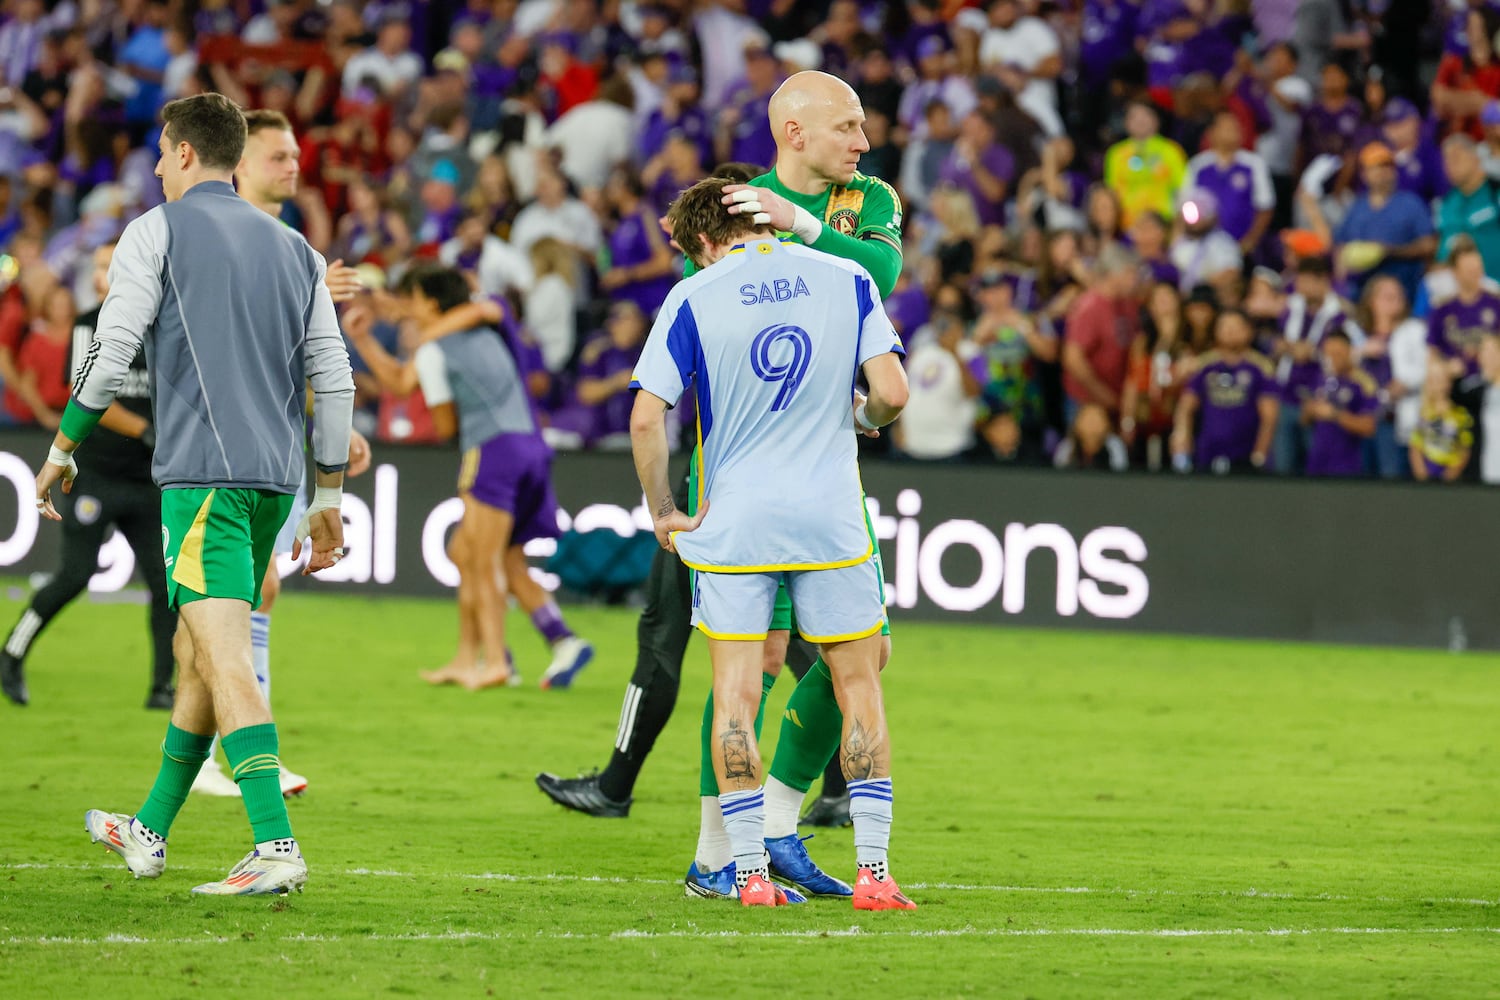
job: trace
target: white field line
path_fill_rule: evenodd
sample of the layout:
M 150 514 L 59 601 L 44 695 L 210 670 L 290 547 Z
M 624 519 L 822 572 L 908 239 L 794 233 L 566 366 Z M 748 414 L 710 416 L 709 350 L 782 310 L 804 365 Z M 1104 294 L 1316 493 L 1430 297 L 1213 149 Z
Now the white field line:
M 678 930 L 655 932 L 629 929 L 608 933 L 540 932 L 493 932 L 450 929 L 442 932 L 345 936 L 334 934 L 299 934 L 255 940 L 276 944 L 331 943 L 578 940 L 741 939 L 894 938 L 939 938 L 962 937 L 999 938 L 1053 937 L 1152 938 L 1160 939 L 1237 937 L 1266 938 L 1329 936 L 1408 936 L 1500 934 L 1500 927 L 1395 928 L 1388 927 L 1226 928 L 979 928 L 971 926 L 950 929 L 866 930 L 856 925 L 847 928 L 752 931 L 722 930 L 718 931 Z M 0 945 L 17 946 L 195 945 L 233 943 L 241 938 L 210 935 L 164 938 L 116 934 L 93 937 L 53 936 L 0 938 Z
M 927 890 L 1016 894 L 1101 895 L 1135 897 L 1237 898 L 1311 902 L 1420 903 L 1500 908 L 1500 899 L 1449 897 L 1422 897 L 1358 896 L 1345 894 L 1268 892 L 1252 888 L 1240 890 L 1199 890 L 1139 889 L 1121 887 L 1031 886 L 937 882 L 930 883 L 910 882 L 902 887 L 915 891 Z M 681 880 L 672 879 L 596 876 L 550 873 L 524 874 L 489 872 L 474 873 L 422 872 L 353 868 L 338 873 L 347 876 L 418 879 L 445 879 L 518 883 L 555 882 L 559 883 L 680 886 Z M 0 871 L 57 870 L 115 872 L 123 877 L 127 874 L 119 864 L 63 863 L 0 864 Z M 219 867 L 172 864 L 171 870 L 185 872 L 219 872 Z

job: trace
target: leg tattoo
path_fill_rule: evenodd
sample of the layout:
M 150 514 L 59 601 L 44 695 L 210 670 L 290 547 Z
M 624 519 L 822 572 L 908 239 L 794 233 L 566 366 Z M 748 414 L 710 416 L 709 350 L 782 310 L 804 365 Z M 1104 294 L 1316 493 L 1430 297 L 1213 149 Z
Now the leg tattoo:
M 751 754 L 750 735 L 738 719 L 730 719 L 727 728 L 720 736 L 724 764 L 725 778 L 729 780 L 747 779 L 753 781 L 756 777 Z
M 849 733 L 845 740 L 842 750 L 842 768 L 846 779 L 850 781 L 865 780 L 875 776 L 878 758 L 882 755 L 884 747 L 866 728 L 858 717 L 852 717 L 849 724 Z

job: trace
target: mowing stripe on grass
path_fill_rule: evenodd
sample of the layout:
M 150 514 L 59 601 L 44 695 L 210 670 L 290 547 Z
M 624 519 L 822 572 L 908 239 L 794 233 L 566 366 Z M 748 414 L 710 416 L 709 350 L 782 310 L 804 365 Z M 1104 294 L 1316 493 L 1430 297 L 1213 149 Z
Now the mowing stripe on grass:
M 1310 902 L 1413 903 L 1494 907 L 1500 906 L 1500 900 L 1457 897 L 1423 897 L 1413 898 L 1382 896 L 1363 897 L 1344 894 L 1268 892 L 1252 888 L 1240 890 L 1192 890 L 1113 888 L 1070 886 L 1023 886 L 1015 885 L 911 882 L 904 885 L 905 889 L 1026 894 L 1090 894 L 1135 897 L 1236 898 Z M 441 872 L 414 872 L 356 868 L 342 870 L 341 875 L 398 878 L 432 878 L 497 881 L 516 883 L 547 882 L 599 884 L 681 886 L 681 880 L 549 873 L 525 874 L 489 872 L 473 873 Z M 122 872 L 121 866 L 112 864 L 19 863 L 0 865 L 0 871 L 52 870 Z M 170 869 L 177 872 L 217 872 L 219 867 L 174 865 Z
M 977 928 L 970 926 L 949 929 L 869 930 L 856 926 L 844 928 L 736 931 L 732 930 L 709 931 L 683 930 L 657 932 L 628 929 L 607 933 L 529 933 L 452 930 L 435 933 L 344 935 L 330 934 L 301 934 L 256 939 L 258 944 L 493 941 L 580 940 L 606 940 L 623 941 L 673 938 L 698 939 L 938 938 L 961 937 L 1079 937 L 1172 938 L 1356 936 L 1485 935 L 1500 934 L 1500 928 L 1486 927 L 1398 928 L 1383 927 L 1229 928 Z M 13 946 L 187 945 L 237 943 L 243 938 L 207 935 L 165 938 L 115 934 L 96 937 L 49 936 L 8 938 L 2 943 Z

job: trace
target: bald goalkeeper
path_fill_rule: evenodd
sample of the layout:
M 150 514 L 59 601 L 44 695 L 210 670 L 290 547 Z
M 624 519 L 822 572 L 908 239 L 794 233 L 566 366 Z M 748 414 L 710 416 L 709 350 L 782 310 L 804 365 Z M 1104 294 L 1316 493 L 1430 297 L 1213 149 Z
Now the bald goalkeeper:
M 778 148 L 775 168 L 743 185 L 725 187 L 726 211 L 761 215 L 787 238 L 860 263 L 872 275 L 882 296 L 891 293 L 902 267 L 900 199 L 888 184 L 857 172 L 859 157 L 870 148 L 862 127 L 864 116 L 859 100 L 847 83 L 826 74 L 806 71 L 789 78 L 771 99 L 770 114 Z M 636 777 L 676 703 L 683 657 L 690 634 L 690 580 L 680 561 L 659 552 L 648 580 L 648 602 L 638 625 L 638 664 L 626 692 L 612 760 L 602 773 L 568 780 L 544 772 L 536 780 L 543 791 L 562 805 L 597 816 L 627 816 Z M 767 838 L 784 841 L 794 830 L 801 797 L 832 754 L 838 738 L 819 749 L 838 725 L 814 724 L 821 711 L 807 716 L 789 706 L 787 719 L 795 733 L 782 729 L 786 755 L 778 751 L 777 762 L 797 760 L 796 774 L 773 763 L 771 777 L 789 791 L 767 794 Z M 700 837 L 697 863 L 689 873 L 688 890 L 708 897 L 734 885 L 716 862 L 727 849 L 727 839 L 717 840 L 717 801 L 705 793 L 703 803 L 706 837 Z M 772 637 L 767 641 L 765 691 L 786 657 L 791 617 L 789 604 L 779 599 Z M 796 883 L 820 894 L 848 895 L 847 887 L 818 878 L 809 860 L 804 875 L 815 883 Z M 681 509 L 691 509 L 690 489 L 691 475 L 677 496 Z M 815 656 L 799 642 L 795 653 L 808 665 Z M 794 753 L 792 748 L 805 742 L 818 744 Z M 837 711 L 829 689 L 823 701 Z M 818 694 L 818 682 L 807 693 Z

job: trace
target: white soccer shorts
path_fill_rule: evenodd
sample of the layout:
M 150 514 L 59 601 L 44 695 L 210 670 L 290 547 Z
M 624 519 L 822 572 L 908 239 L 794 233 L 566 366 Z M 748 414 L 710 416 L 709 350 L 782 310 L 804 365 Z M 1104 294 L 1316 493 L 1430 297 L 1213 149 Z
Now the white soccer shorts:
M 694 577 L 692 624 L 711 638 L 752 641 L 765 639 L 771 619 L 778 585 L 785 577 L 800 635 L 812 643 L 829 643 L 863 638 L 881 631 L 885 618 L 878 564 L 870 558 L 856 565 L 835 569 L 756 573 L 719 573 L 696 571 Z

